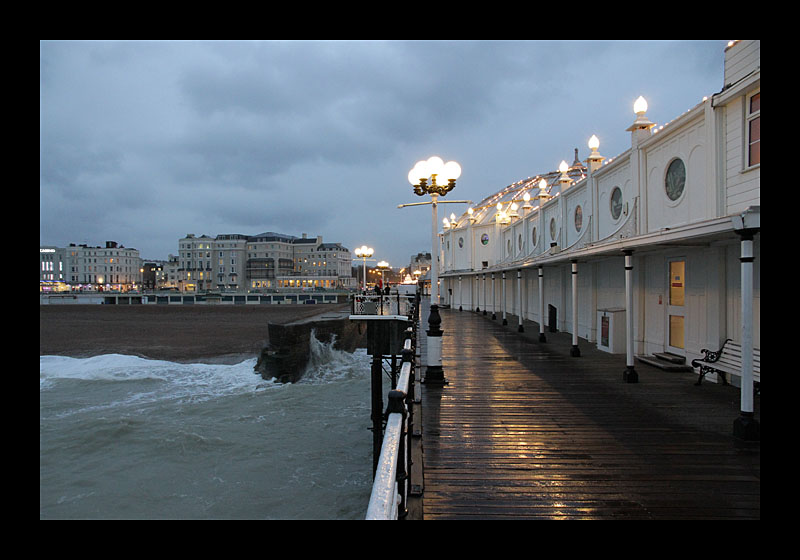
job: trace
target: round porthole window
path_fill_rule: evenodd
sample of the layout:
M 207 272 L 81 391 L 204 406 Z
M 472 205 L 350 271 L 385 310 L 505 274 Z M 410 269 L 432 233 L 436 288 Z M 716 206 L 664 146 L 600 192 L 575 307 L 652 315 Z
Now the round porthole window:
M 534 227 L 532 233 L 532 240 L 533 246 L 536 246 L 537 240 L 537 229 L 538 228 Z
M 512 242 L 510 238 L 507 242 L 507 256 L 510 256 L 512 253 Z
M 463 248 L 464 242 L 464 241 L 463 237 L 459 237 L 458 242 L 458 244 L 459 248 Z
M 551 218 L 550 223 L 550 232 L 551 240 L 555 241 L 556 233 L 556 223 L 555 218 Z
M 582 210 L 581 206 L 577 206 L 575 210 L 574 217 L 574 221 L 576 232 L 580 232 L 582 228 Z
M 480 238 L 482 245 L 487 245 L 489 242 L 489 238 L 488 234 L 484 233 Z
M 665 190 L 667 195 L 670 200 L 675 201 L 679 199 L 684 191 L 686 179 L 686 171 L 684 163 L 679 159 L 675 159 L 670 164 L 667 170 L 665 181 Z
M 521 251 L 523 247 L 523 239 L 522 234 L 519 234 L 518 239 L 518 249 Z
M 622 193 L 620 187 L 614 187 L 611 194 L 610 201 L 610 209 L 611 217 L 615 220 L 619 219 L 622 211 Z

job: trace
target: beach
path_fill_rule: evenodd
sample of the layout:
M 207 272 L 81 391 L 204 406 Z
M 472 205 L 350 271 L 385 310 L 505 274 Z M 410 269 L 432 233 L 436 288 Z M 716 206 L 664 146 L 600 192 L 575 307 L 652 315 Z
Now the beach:
M 268 344 L 268 323 L 284 324 L 347 308 L 348 304 L 300 305 L 65 305 L 40 305 L 40 356 L 55 355 L 80 358 L 110 354 L 121 354 L 153 359 L 184 362 L 233 363 L 256 355 Z

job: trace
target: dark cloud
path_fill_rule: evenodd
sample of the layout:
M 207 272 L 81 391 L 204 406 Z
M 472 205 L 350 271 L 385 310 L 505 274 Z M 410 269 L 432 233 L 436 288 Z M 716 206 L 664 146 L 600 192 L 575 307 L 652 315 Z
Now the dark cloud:
M 601 153 L 611 157 L 630 147 L 626 127 L 632 122 L 631 102 L 640 94 L 648 96 L 653 120 L 668 121 L 721 88 L 724 42 L 442 41 L 322 41 L 108 42 L 46 41 L 40 42 L 40 240 L 41 244 L 100 243 L 109 238 L 140 249 L 146 258 L 163 258 L 177 251 L 177 240 L 186 234 L 255 233 L 272 230 L 295 235 L 305 232 L 352 247 L 369 243 L 392 264 L 403 265 L 410 255 L 430 249 L 430 207 L 397 210 L 398 203 L 418 201 L 404 177 L 416 161 L 435 154 L 461 162 L 464 173 L 452 197 L 479 200 L 513 181 L 554 168 L 594 133 L 601 138 Z

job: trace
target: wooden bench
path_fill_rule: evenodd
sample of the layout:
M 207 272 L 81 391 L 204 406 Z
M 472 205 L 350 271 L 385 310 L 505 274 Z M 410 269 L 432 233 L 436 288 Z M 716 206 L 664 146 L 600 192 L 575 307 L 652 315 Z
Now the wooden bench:
M 699 368 L 699 376 L 695 385 L 700 385 L 706 374 L 711 373 L 721 375 L 724 386 L 728 384 L 726 374 L 742 375 L 742 359 L 741 345 L 728 338 L 717 351 L 702 349 L 703 358 L 691 360 L 692 367 Z M 753 372 L 754 394 L 760 396 L 760 350 L 753 348 Z

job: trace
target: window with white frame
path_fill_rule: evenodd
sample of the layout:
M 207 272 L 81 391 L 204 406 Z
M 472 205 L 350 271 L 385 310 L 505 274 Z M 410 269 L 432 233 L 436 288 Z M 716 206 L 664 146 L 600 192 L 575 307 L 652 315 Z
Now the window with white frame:
M 749 167 L 760 164 L 760 91 L 750 95 L 747 99 L 747 166 Z

